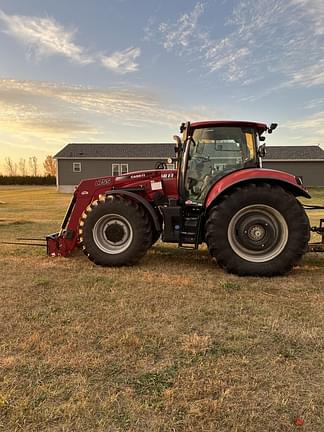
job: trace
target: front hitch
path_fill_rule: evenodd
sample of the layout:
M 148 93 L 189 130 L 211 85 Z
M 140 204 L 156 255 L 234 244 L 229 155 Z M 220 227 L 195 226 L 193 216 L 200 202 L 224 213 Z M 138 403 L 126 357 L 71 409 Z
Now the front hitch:
M 52 257 L 61 256 L 65 257 L 71 254 L 72 250 L 75 248 L 76 240 L 76 236 L 74 230 L 61 230 L 60 232 L 54 233 L 46 236 L 47 251 L 47 255 Z

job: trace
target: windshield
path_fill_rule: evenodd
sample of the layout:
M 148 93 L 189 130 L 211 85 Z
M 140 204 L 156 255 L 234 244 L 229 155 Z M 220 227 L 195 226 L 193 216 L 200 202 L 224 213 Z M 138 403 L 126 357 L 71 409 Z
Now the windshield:
M 255 159 L 255 133 L 253 129 L 245 129 L 239 127 L 217 126 L 216 127 L 198 128 L 194 130 L 192 137 L 193 139 L 190 144 L 188 166 L 186 178 L 186 187 L 190 200 L 202 203 L 212 183 L 227 173 L 244 167 L 246 163 Z

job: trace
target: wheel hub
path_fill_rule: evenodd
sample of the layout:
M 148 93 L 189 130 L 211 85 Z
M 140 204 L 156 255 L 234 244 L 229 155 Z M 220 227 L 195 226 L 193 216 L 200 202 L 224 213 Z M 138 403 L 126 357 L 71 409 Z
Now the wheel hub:
M 124 237 L 126 233 L 124 227 L 122 223 L 118 221 L 114 221 L 112 222 L 108 222 L 107 227 L 105 231 L 105 234 L 107 241 L 111 242 L 116 244 L 122 242 Z
M 229 225 L 228 232 L 228 239 L 231 246 L 235 253 L 245 259 L 252 262 L 263 262 L 268 261 L 279 255 L 284 248 L 288 240 L 288 229 L 286 221 L 278 211 L 270 206 L 258 204 L 245 207 L 237 212 L 232 219 Z
M 253 241 L 257 241 L 262 239 L 263 238 L 264 238 L 266 232 L 265 228 L 261 225 L 256 225 L 251 227 L 250 227 L 248 231 L 246 232 L 249 238 Z
M 119 254 L 127 250 L 133 241 L 133 229 L 126 217 L 116 214 L 107 214 L 98 219 L 93 229 L 93 239 L 97 246 L 104 252 L 110 254 Z

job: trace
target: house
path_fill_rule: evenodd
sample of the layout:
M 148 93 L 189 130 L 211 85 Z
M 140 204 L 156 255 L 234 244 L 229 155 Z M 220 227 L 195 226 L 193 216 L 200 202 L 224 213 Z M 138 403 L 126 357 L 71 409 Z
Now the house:
M 57 187 L 59 192 L 72 192 L 82 179 L 104 176 L 117 176 L 132 171 L 151 169 L 156 168 L 157 164 L 161 162 L 167 163 L 167 158 L 175 156 L 174 144 L 170 143 L 150 143 L 100 144 L 85 144 L 73 143 L 67 145 L 53 157 L 57 160 Z M 174 168 L 173 164 L 169 164 L 167 168 Z
M 159 162 L 167 163 L 167 158 L 175 156 L 174 149 L 174 144 L 170 143 L 104 144 L 78 144 L 74 143 L 66 146 L 53 157 L 57 160 L 57 187 L 60 192 L 72 192 L 74 188 L 82 179 L 113 175 L 117 176 L 131 171 L 154 169 Z M 268 146 L 265 158 L 263 160 L 263 167 L 285 171 L 302 177 L 305 184 L 309 186 L 324 186 L 324 150 L 318 146 Z M 173 165 L 167 165 L 168 168 L 173 168 Z
M 273 169 L 285 171 L 302 177 L 304 183 L 308 186 L 324 186 L 324 150 L 319 146 L 314 145 L 312 146 L 266 146 L 266 155 L 263 161 L 263 167 Z

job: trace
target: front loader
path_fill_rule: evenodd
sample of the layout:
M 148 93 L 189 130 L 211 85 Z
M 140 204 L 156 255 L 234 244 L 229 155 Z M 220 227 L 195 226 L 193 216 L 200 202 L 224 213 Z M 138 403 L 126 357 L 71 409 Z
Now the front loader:
M 322 235 L 322 242 L 313 245 L 313 250 L 323 250 L 323 220 L 320 226 L 311 228 L 304 209 L 296 197 L 310 198 L 301 178 L 284 172 L 262 168 L 262 157 L 264 153 L 264 134 L 273 132 L 277 124 L 268 125 L 262 123 L 231 121 L 208 121 L 181 124 L 182 137 L 176 136 L 176 156 L 173 160 L 177 166 L 177 170 L 161 169 L 133 172 L 116 177 L 109 176 L 81 181 L 75 191 L 59 232 L 46 237 L 49 256 L 69 256 L 76 247 L 81 247 L 90 260 L 99 265 L 106 266 L 134 265 L 159 238 L 165 242 L 175 243 L 182 247 L 197 248 L 201 243 L 206 243 L 210 254 L 220 266 L 229 272 L 241 275 L 273 276 L 285 274 L 294 266 L 307 250 L 311 230 Z

